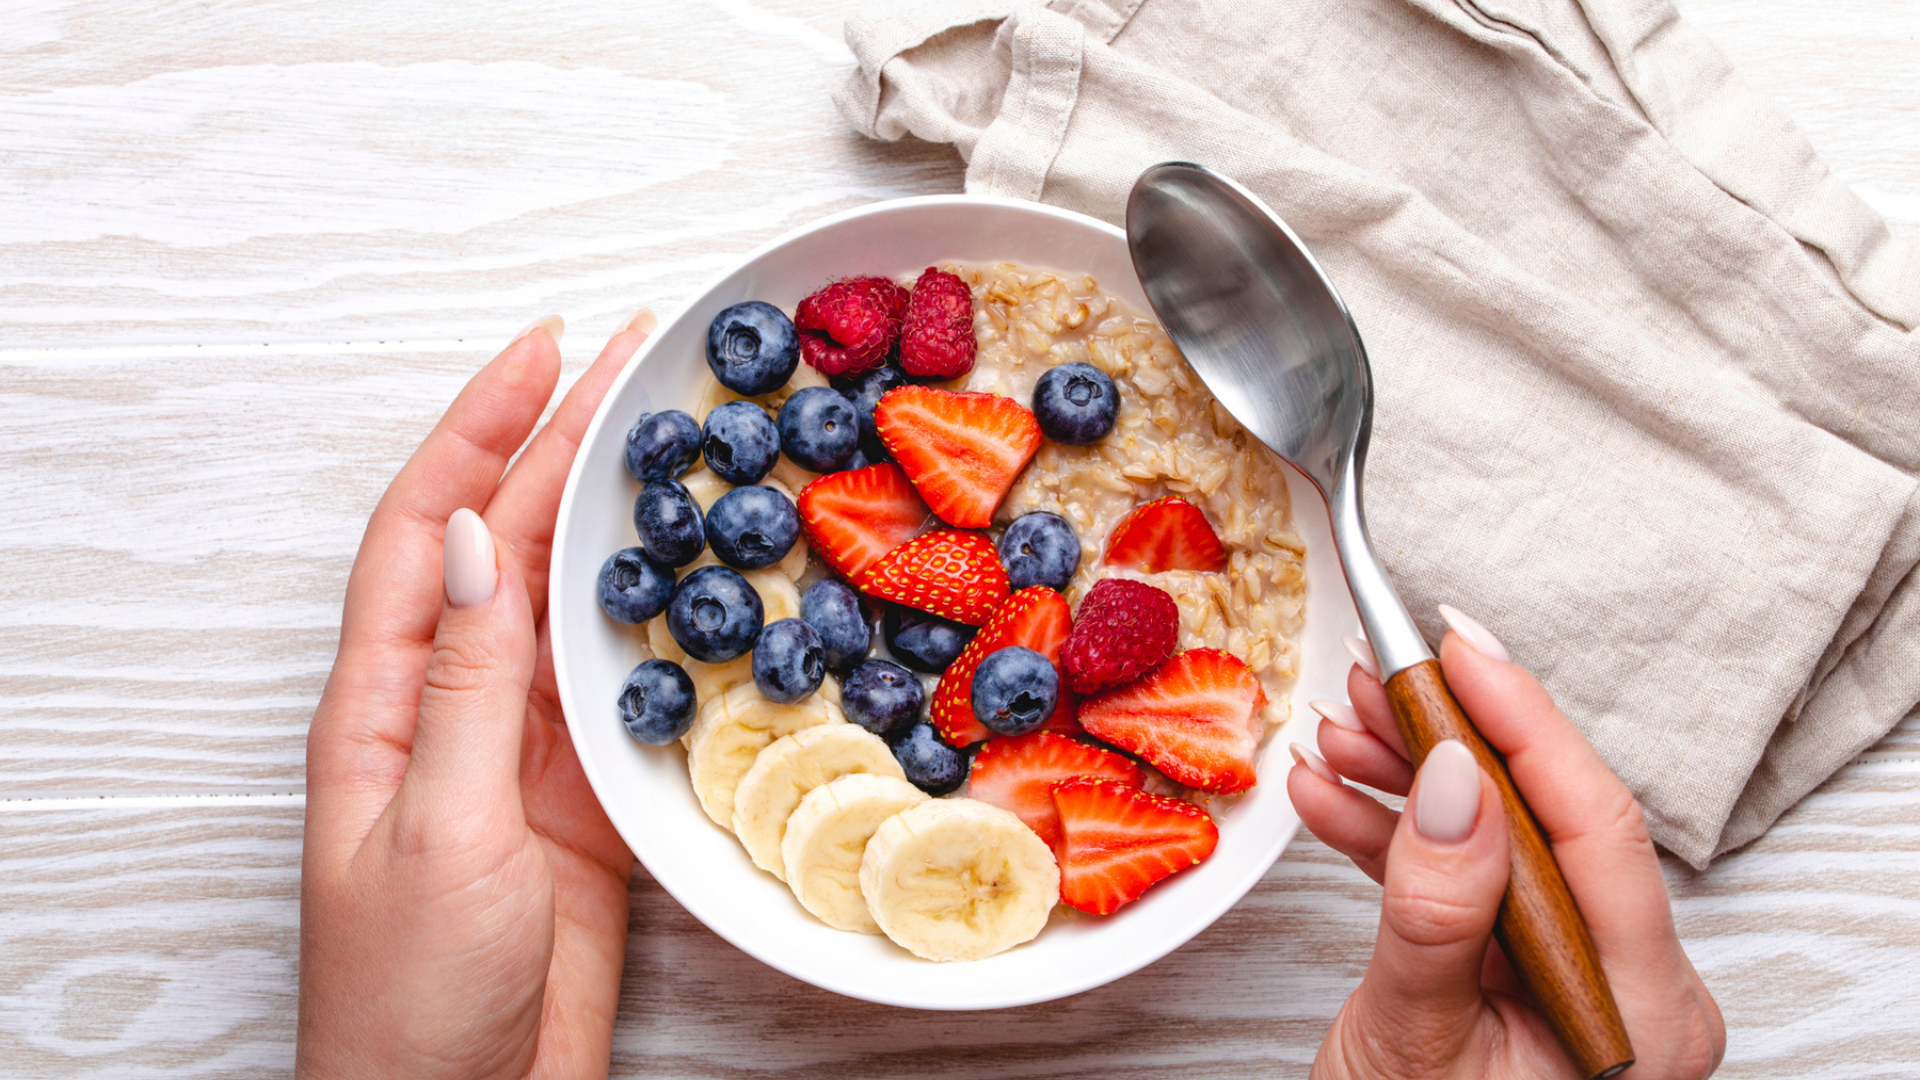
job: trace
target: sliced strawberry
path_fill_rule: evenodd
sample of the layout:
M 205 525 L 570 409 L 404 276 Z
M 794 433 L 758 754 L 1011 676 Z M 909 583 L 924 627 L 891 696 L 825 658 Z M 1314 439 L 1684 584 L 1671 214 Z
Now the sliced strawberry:
M 1215 572 L 1225 570 L 1228 562 L 1226 551 L 1202 510 L 1178 496 L 1167 496 L 1136 508 L 1123 518 L 1110 535 L 1104 558 L 1107 565 L 1127 567 L 1149 573 L 1176 570 Z
M 984 533 L 942 528 L 907 541 L 873 562 L 855 582 L 862 592 L 976 627 L 986 622 L 995 605 L 1007 597 L 1011 588 L 993 542 Z
M 1215 649 L 1195 649 L 1177 654 L 1141 679 L 1083 700 L 1078 720 L 1090 734 L 1140 756 L 1180 784 L 1212 792 L 1239 792 L 1255 785 L 1254 759 L 1261 730 L 1259 711 L 1267 701 L 1260 682 L 1239 658 Z
M 1059 781 L 1082 776 L 1108 779 L 1132 787 L 1140 787 L 1145 781 L 1144 769 L 1127 757 L 1057 734 L 1038 731 L 1022 736 L 992 739 L 978 751 L 969 774 L 969 796 L 1015 813 L 1050 846 L 1058 850 L 1062 836 L 1059 816 L 1053 801 L 1053 788 Z
M 876 560 L 921 532 L 933 515 L 896 464 L 884 463 L 860 469 L 827 474 L 809 483 L 798 496 L 797 507 L 810 549 L 846 578 L 856 581 Z
M 1042 442 L 1042 433 L 1032 413 L 1011 399 L 997 394 L 947 391 L 931 387 L 913 385 L 895 388 L 882 396 L 874 412 L 875 427 L 890 456 L 899 463 L 927 503 L 943 521 L 961 528 L 986 528 L 1003 498 Z
M 1015 644 L 1033 649 L 1059 665 L 1060 651 L 1073 627 L 1069 604 L 1059 593 L 1042 585 L 1018 591 L 996 606 L 982 628 L 943 674 L 932 698 L 931 717 L 936 729 L 949 744 L 960 748 L 989 738 L 993 734 L 978 722 L 971 704 L 971 684 L 981 662 L 992 653 Z M 1078 700 L 1062 683 L 1059 704 L 1043 728 L 1052 729 L 1073 723 Z
M 1146 792 L 1111 779 L 1078 777 L 1055 784 L 1052 794 L 1063 837 L 1056 851 L 1061 867 L 1061 901 L 1079 910 L 1100 915 L 1111 914 L 1164 878 L 1202 862 L 1214 852 L 1220 834 L 1206 810 L 1186 802 Z

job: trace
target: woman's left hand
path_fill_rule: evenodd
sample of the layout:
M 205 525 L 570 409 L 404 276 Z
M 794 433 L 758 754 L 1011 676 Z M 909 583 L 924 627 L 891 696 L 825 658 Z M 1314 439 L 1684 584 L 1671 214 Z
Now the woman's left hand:
M 310 729 L 303 882 L 297 1075 L 303 1078 L 605 1076 L 625 950 L 632 857 L 592 794 L 575 755 L 558 701 L 545 621 L 550 550 L 561 492 L 581 438 L 608 387 L 655 325 L 644 311 L 618 332 L 529 443 L 560 376 L 557 317 L 530 327 L 472 379 L 385 493 L 369 523 L 348 584 L 337 658 Z

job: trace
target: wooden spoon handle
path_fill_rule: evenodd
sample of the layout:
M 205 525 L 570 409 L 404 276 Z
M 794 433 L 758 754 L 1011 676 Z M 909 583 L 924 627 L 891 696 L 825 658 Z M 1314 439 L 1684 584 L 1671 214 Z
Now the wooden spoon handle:
M 1398 726 L 1417 769 L 1433 745 L 1450 738 L 1465 744 L 1497 786 L 1505 809 L 1512 850 L 1511 878 L 1498 916 L 1496 935 L 1524 986 L 1532 995 L 1582 1074 L 1596 1080 L 1616 1075 L 1633 1063 L 1633 1050 L 1589 932 L 1540 827 L 1514 785 L 1502 757 L 1488 745 L 1469 721 L 1446 685 L 1438 661 L 1430 659 L 1394 674 L 1385 685 Z

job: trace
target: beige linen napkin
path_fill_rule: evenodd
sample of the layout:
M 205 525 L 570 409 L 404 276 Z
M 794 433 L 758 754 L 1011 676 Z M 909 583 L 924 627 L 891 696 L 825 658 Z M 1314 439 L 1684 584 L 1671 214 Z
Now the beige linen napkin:
M 1718 53 L 1663 0 L 1065 0 L 1046 6 L 942 0 L 882 4 L 846 28 L 859 66 L 840 104 L 865 135 L 952 142 L 967 159 L 969 192 L 1037 199 L 1118 221 L 1132 180 L 1146 165 L 1175 158 L 1205 163 L 1252 186 L 1303 236 L 1347 297 L 1370 350 L 1379 396 L 1367 481 L 1372 536 L 1410 608 L 1437 641 L 1436 602 L 1453 602 L 1484 621 L 1548 686 L 1643 802 L 1656 839 L 1696 866 L 1748 840 L 1920 701 L 1920 523 L 1915 484 L 1920 465 L 1920 256 L 1822 166 L 1785 116 L 1749 90 Z

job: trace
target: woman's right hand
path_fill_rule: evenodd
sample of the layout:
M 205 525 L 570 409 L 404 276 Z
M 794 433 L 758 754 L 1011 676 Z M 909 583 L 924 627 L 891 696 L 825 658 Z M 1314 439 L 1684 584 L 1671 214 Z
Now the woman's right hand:
M 1442 743 L 1415 774 L 1364 643 L 1352 642 L 1361 661 L 1348 676 L 1352 707 L 1318 701 L 1320 757 L 1299 746 L 1287 788 L 1304 824 L 1385 887 L 1372 963 L 1326 1035 L 1311 1073 L 1315 1080 L 1441 1078 L 1588 1079 L 1578 1073 L 1490 940 L 1510 868 L 1508 834 L 1497 789 L 1460 743 Z M 1448 685 L 1483 736 L 1505 756 L 1511 776 L 1539 820 L 1589 928 L 1637 1056 L 1621 1080 L 1690 1080 L 1711 1075 L 1725 1051 L 1725 1032 L 1719 1009 L 1680 946 L 1662 873 L 1638 803 L 1531 675 L 1510 661 L 1505 649 L 1483 626 L 1449 608 L 1441 609 L 1454 629 L 1442 643 L 1440 659 Z M 1342 776 L 1392 794 L 1409 795 L 1406 814 L 1396 813 L 1341 780 Z

